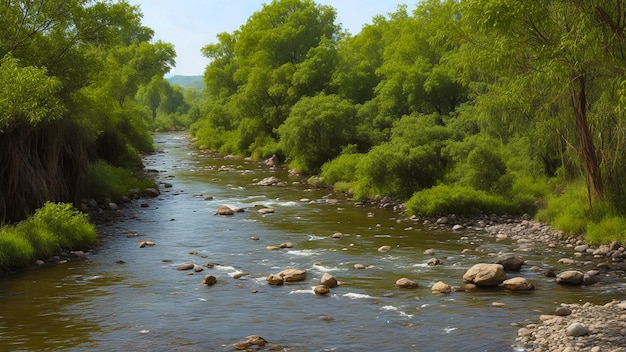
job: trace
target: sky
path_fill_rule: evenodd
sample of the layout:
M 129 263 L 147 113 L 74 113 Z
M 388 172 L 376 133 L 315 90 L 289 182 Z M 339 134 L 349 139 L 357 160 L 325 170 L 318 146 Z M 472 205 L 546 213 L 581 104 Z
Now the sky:
M 222 32 L 232 33 L 245 23 L 252 14 L 262 9 L 263 4 L 272 0 L 128 0 L 129 4 L 140 5 L 143 16 L 142 25 L 152 28 L 155 32 L 154 39 L 174 44 L 177 55 L 176 67 L 172 69 L 168 75 L 203 75 L 205 67 L 208 63 L 208 59 L 202 56 L 200 51 L 202 47 L 208 44 L 217 42 L 216 35 Z M 316 4 L 329 5 L 335 8 L 337 12 L 337 18 L 336 23 L 341 23 L 343 27 L 353 34 L 359 33 L 363 25 L 371 23 L 372 18 L 377 15 L 386 15 L 396 11 L 397 4 L 408 2 L 400 0 L 316 0 Z M 413 10 L 416 0 L 409 3 L 409 10 Z

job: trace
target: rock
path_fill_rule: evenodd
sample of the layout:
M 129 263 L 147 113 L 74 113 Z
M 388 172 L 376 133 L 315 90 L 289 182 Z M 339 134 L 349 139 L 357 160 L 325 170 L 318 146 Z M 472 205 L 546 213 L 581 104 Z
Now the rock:
M 379 253 L 380 252 L 385 252 L 391 250 L 391 246 L 388 245 L 384 245 L 378 248 Z
M 572 310 L 569 308 L 564 306 L 560 306 L 555 309 L 555 315 L 560 316 L 568 316 L 572 314 Z
M 281 183 L 281 181 L 277 178 L 273 176 L 262 179 L 261 181 L 260 181 L 255 184 L 257 185 L 264 186 L 268 186 L 277 185 Z
M 440 280 L 431 287 L 431 291 L 434 293 L 449 293 L 452 291 L 452 287 L 449 285 L 441 281 Z
M 269 285 L 283 285 L 284 281 L 284 279 L 278 275 L 271 274 L 267 277 L 266 281 L 267 281 Z
M 562 258 L 557 261 L 560 263 L 566 265 L 572 265 L 576 263 L 576 261 L 572 259 L 568 258 Z
M 273 245 L 266 246 L 266 249 L 269 250 L 279 250 L 282 248 L 279 246 L 274 245 Z
M 293 282 L 302 281 L 306 280 L 306 271 L 302 269 L 297 269 L 291 268 L 281 271 L 278 275 L 286 282 Z
M 524 261 L 522 258 L 515 256 L 509 256 L 505 257 L 499 258 L 495 261 L 496 264 L 500 264 L 503 266 L 505 271 L 519 271 L 524 263 Z
M 581 245 L 579 245 L 574 247 L 574 251 L 582 253 L 587 251 L 588 248 L 589 250 L 589 246 L 585 244 Z
M 453 231 L 459 231 L 465 228 L 463 225 L 457 224 L 458 225 L 454 225 L 452 228 Z
M 330 288 L 337 286 L 338 282 L 335 277 L 328 273 L 324 273 L 321 278 L 320 280 L 321 284 Z
M 272 156 L 264 161 L 264 164 L 271 167 L 274 167 L 279 165 L 280 161 L 276 154 L 273 154 Z
M 601 280 L 596 276 L 598 275 L 594 275 L 587 273 L 586 272 L 583 276 L 583 284 L 587 286 L 595 284 L 599 282 Z
M 500 264 L 495 264 L 479 263 L 470 268 L 463 276 L 463 281 L 467 283 L 472 283 L 478 286 L 497 286 L 503 282 L 506 278 L 504 267 Z
M 109 202 L 108 205 L 109 210 L 116 211 L 120 208 L 119 207 L 116 203 L 112 202 Z
M 531 283 L 526 279 L 522 277 L 515 277 L 510 279 L 506 280 L 502 283 L 505 289 L 512 291 L 527 291 L 534 290 L 534 285 Z
M 335 233 L 331 236 L 333 239 L 339 239 L 343 237 L 343 234 L 339 232 L 337 232 Z
M 294 245 L 290 242 L 284 242 L 279 245 L 279 248 L 283 249 L 284 248 L 292 248 L 293 246 Z
M 211 275 L 206 275 L 203 279 L 201 283 L 201 284 L 206 286 L 210 286 L 214 285 L 217 281 L 217 279 L 215 276 Z
M 400 288 L 415 288 L 419 286 L 418 283 L 407 278 L 401 278 L 396 281 L 395 285 Z
M 159 196 L 160 194 L 159 190 L 155 188 L 147 188 L 142 191 L 142 194 L 147 197 L 151 197 L 153 198 Z
M 227 206 L 222 206 L 218 208 L 215 213 L 217 215 L 231 215 L 235 214 L 235 210 Z
M 189 263 L 187 264 L 183 264 L 178 266 L 177 269 L 179 271 L 183 271 L 190 270 L 194 269 L 195 265 L 193 263 Z
M 582 324 L 578 322 L 574 322 L 567 327 L 566 331 L 566 335 L 569 336 L 577 337 L 587 335 L 591 332 L 590 331 L 587 327 Z
M 447 224 L 449 220 L 447 217 L 442 217 L 436 220 L 436 224 Z
M 436 266 L 440 264 L 442 262 L 437 258 L 431 258 L 427 261 L 427 265 L 432 266 Z
M 560 284 L 580 285 L 583 284 L 584 276 L 583 272 L 572 270 L 568 270 L 570 271 L 566 271 L 559 273 L 556 277 L 556 282 Z
M 155 246 L 156 244 L 155 242 L 149 241 L 139 241 L 139 248 L 143 248 L 147 246 Z
M 238 350 L 246 350 L 252 346 L 264 346 L 268 343 L 265 339 L 258 335 L 253 335 L 246 337 L 244 341 L 236 342 L 238 343 L 233 344 L 233 347 Z
M 258 210 L 259 213 L 263 215 L 270 214 L 275 212 L 275 210 L 270 208 L 262 208 Z
M 425 255 L 434 255 L 435 253 L 433 249 L 427 249 L 422 253 Z
M 366 266 L 362 264 L 354 264 L 354 268 L 357 269 L 366 269 Z
M 314 293 L 317 295 L 324 295 L 330 292 L 330 290 L 328 286 L 323 285 L 319 285 L 315 287 L 314 288 Z

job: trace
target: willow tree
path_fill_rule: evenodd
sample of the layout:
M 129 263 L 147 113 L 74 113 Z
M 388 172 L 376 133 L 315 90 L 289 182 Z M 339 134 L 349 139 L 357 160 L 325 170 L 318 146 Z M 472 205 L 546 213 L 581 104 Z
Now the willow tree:
M 620 99 L 619 87 L 626 74 L 624 62 L 626 50 L 626 9 L 621 0 L 584 1 L 580 0 L 522 1 L 467 0 L 462 2 L 464 15 L 468 23 L 476 24 L 478 35 L 472 35 L 475 57 L 487 61 L 489 87 L 487 93 L 477 102 L 490 110 L 491 122 L 538 127 L 548 125 L 543 138 L 554 138 L 554 145 L 562 146 L 564 167 L 570 162 L 579 166 L 587 181 L 590 204 L 595 200 L 606 199 L 605 194 L 608 188 L 611 194 L 624 194 L 621 178 L 625 175 L 624 134 L 626 121 Z
M 81 186 L 90 163 L 101 155 L 97 145 L 108 125 L 112 134 L 137 132 L 138 125 L 116 126 L 110 123 L 125 115 L 129 117 L 136 112 L 111 109 L 110 101 L 122 102 L 129 96 L 134 96 L 137 84 L 150 81 L 151 75 L 164 73 L 163 68 L 171 64 L 172 52 L 167 52 L 164 59 L 157 62 L 138 52 L 158 51 L 157 47 L 148 43 L 154 31 L 141 25 L 141 14 L 138 7 L 132 6 L 125 1 L 59 0 L 19 0 L 2 2 L 0 6 L 0 143 L 0 223 L 20 220 L 48 201 L 76 201 L 80 196 Z M 116 49 L 119 54 L 127 47 L 137 48 L 130 60 L 114 69 L 107 65 L 106 61 Z M 127 74 L 129 84 L 117 90 L 105 90 L 111 69 Z M 156 70 L 150 70 L 155 66 L 162 67 Z

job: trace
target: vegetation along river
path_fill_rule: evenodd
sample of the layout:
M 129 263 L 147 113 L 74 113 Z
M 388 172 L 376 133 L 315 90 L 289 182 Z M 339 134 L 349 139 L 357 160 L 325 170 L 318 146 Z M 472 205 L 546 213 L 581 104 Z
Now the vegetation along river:
M 518 275 L 528 278 L 537 289 L 524 293 L 511 293 L 499 288 L 435 295 L 429 288 L 439 279 L 451 285 L 462 285 L 462 274 L 475 263 L 492 262 L 498 253 L 513 253 L 542 268 L 567 269 L 558 259 L 572 256 L 572 249 L 497 240 L 482 230 L 429 230 L 388 210 L 356 206 L 342 195 L 325 190 L 311 190 L 285 170 L 194 150 L 184 134 L 159 134 L 154 137 L 158 152 L 145 158 L 146 168 L 159 171 L 157 178 L 172 185 L 161 189 L 161 196 L 130 204 L 114 222 L 101 226 L 103 244 L 86 260 L 22 272 L 0 279 L 0 351 L 73 351 L 96 350 L 119 351 L 231 351 L 233 344 L 252 334 L 263 336 L 275 349 L 295 351 L 514 351 L 518 328 L 544 313 L 551 314 L 560 303 L 602 303 L 624 296 L 624 278 L 607 277 L 594 286 L 558 286 L 553 279 L 529 270 L 526 264 Z M 307 280 L 275 287 L 267 284 L 266 277 L 289 267 L 307 270 Z M 324 296 L 315 295 L 312 289 L 327 271 L 343 283 Z M 399 289 L 394 284 L 402 276 L 420 283 L 419 289 Z M 213 215 L 221 205 L 244 208 L 244 212 L 228 216 Z M 261 186 L 254 184 L 270 175 L 286 182 L 281 186 Z M 177 266 L 191 262 L 203 268 L 203 272 L 179 271 Z M 203 286 L 200 281 L 208 273 L 218 278 L 214 286 Z M 293 247 L 268 251 L 267 246 L 291 242 Z M 270 207 L 276 212 L 263 215 L 257 211 L 259 207 Z M 157 245 L 140 248 L 137 241 L 153 241 Z M 435 256 L 442 264 L 432 267 L 425 263 Z M 330 237 L 338 231 L 344 235 L 339 240 Z M 378 248 L 387 245 L 392 249 L 381 253 Z M 364 264 L 367 269 L 354 269 L 355 264 Z M 202 267 L 206 263 L 216 264 L 213 268 Z M 423 254 L 432 248 L 435 254 Z

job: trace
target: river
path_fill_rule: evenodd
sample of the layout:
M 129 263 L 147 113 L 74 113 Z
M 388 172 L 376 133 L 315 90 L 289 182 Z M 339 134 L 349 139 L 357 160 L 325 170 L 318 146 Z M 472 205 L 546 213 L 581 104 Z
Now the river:
M 192 149 L 184 134 L 168 133 L 154 135 L 158 152 L 145 158 L 146 168 L 158 170 L 158 179 L 171 185 L 161 188 L 161 196 L 130 204 L 116 221 L 101 226 L 102 244 L 87 260 L 30 270 L 0 278 L 0 351 L 232 351 L 232 344 L 254 334 L 262 336 L 279 351 L 514 351 L 519 325 L 536 321 L 540 314 L 551 314 L 560 303 L 592 302 L 603 303 L 624 296 L 625 280 L 608 280 L 589 287 L 557 286 L 553 279 L 525 269 L 514 275 L 526 277 L 537 287 L 533 292 L 513 293 L 499 288 L 435 295 L 428 288 L 438 280 L 461 286 L 463 273 L 476 262 L 493 262 L 495 254 L 515 252 L 534 265 L 564 269 L 558 260 L 573 253 L 568 249 L 498 241 L 480 231 L 428 230 L 388 210 L 358 207 L 342 195 L 325 190 L 312 190 L 284 170 Z M 265 277 L 289 267 L 307 269 L 307 281 L 269 287 Z M 343 283 L 325 296 L 314 295 L 312 289 L 326 271 Z M 179 265 L 187 263 L 216 265 L 198 273 L 176 270 Z M 419 282 L 417 289 L 397 289 L 393 283 L 403 276 Z M 283 186 L 255 186 L 255 182 L 272 175 L 286 182 Z M 213 215 L 221 205 L 246 209 L 232 216 Z M 209 287 L 199 284 L 206 273 L 217 277 L 217 284 Z M 265 247 L 291 241 L 294 247 L 271 251 Z M 427 266 L 426 261 L 434 256 L 442 260 L 439 266 Z M 259 214 L 258 207 L 274 208 L 274 214 Z M 156 242 L 156 246 L 138 247 L 139 240 Z M 391 251 L 378 252 L 379 246 L 390 245 Z M 344 233 L 342 239 L 331 239 L 334 232 Z M 356 270 L 354 264 L 363 264 L 369 268 Z M 426 249 L 434 249 L 435 255 L 423 254 Z

